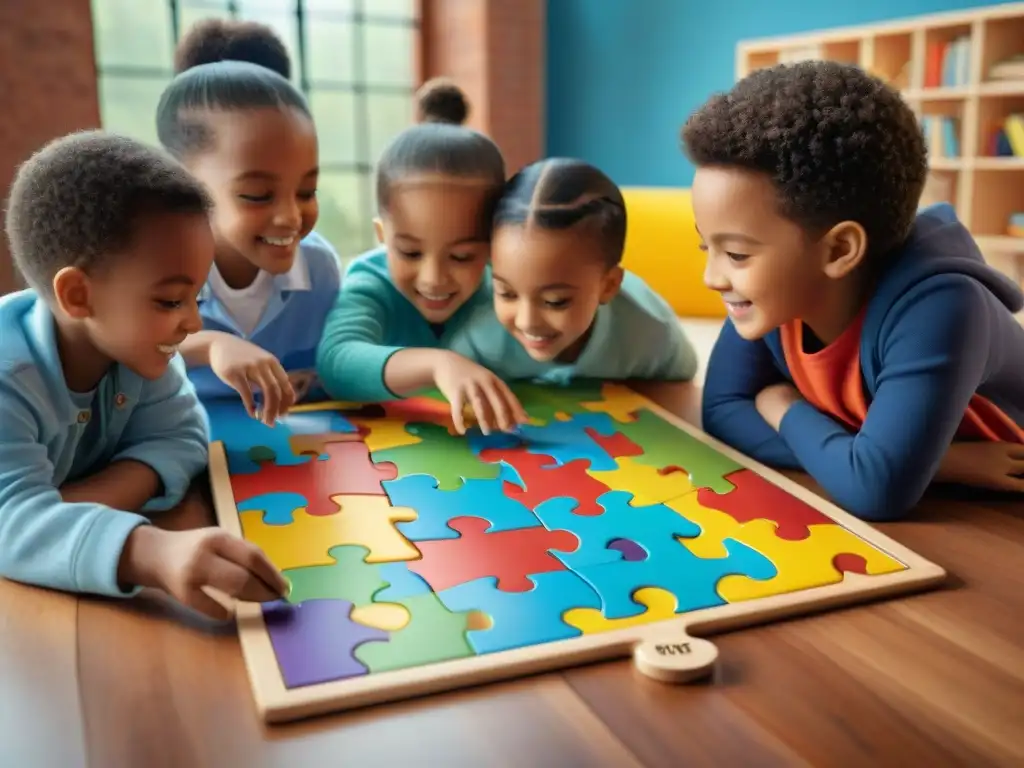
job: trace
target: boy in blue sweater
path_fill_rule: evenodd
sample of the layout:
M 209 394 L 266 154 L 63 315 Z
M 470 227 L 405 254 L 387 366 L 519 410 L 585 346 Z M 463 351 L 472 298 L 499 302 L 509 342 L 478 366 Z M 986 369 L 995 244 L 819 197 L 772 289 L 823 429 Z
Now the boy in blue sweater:
M 686 149 L 697 168 L 692 191 L 696 224 L 708 255 L 704 282 L 723 296 L 729 315 L 709 361 L 703 400 L 703 427 L 707 432 L 764 464 L 806 470 L 839 505 L 863 519 L 884 520 L 905 516 L 935 478 L 1010 490 L 1024 490 L 1024 329 L 1012 315 L 1024 306 L 1021 288 L 986 265 L 974 241 L 948 204 L 917 210 L 927 174 L 926 148 L 916 117 L 897 92 L 857 67 L 822 60 L 759 70 L 707 102 L 688 121 L 682 133 Z
M 208 459 L 206 421 L 176 351 L 184 339 L 201 327 L 195 301 L 214 254 L 208 218 L 210 203 L 201 185 L 172 160 L 133 140 L 89 131 L 52 142 L 20 167 L 10 194 L 6 223 L 13 259 L 32 288 L 0 298 L 0 575 L 52 589 L 126 597 L 147 586 L 163 589 L 187 605 L 220 619 L 227 614 L 202 588 L 206 586 L 245 600 L 273 600 L 287 590 L 282 578 L 257 548 L 216 528 L 171 533 L 149 525 L 148 514 L 177 506 Z

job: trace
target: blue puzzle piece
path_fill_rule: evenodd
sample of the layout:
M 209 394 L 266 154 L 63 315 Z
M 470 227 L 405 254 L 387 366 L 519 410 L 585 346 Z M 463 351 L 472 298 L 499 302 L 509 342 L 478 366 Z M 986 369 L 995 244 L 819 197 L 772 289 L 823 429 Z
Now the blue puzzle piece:
M 468 631 L 467 637 L 470 644 L 478 654 L 489 653 L 580 636 L 581 631 L 563 622 L 562 615 L 570 609 L 580 607 L 601 608 L 601 600 L 597 593 L 577 575 L 570 571 L 551 571 L 528 576 L 535 585 L 533 589 L 521 592 L 507 592 L 498 589 L 496 577 L 484 577 L 449 588 L 438 593 L 440 599 L 451 612 L 479 610 L 491 617 L 492 625 L 489 629 Z
M 579 504 L 574 498 L 556 497 L 546 500 L 536 507 L 534 514 L 548 530 L 567 530 L 580 539 L 580 547 L 572 553 L 553 552 L 569 569 L 578 570 L 583 567 L 618 562 L 623 558 L 621 552 L 607 547 L 610 542 L 625 535 L 648 552 L 648 557 L 667 548 L 682 548 L 675 539 L 679 537 L 690 538 L 700 535 L 701 528 L 664 504 L 631 506 L 632 492 L 612 489 L 598 497 L 596 502 L 606 511 L 599 515 L 579 515 L 572 512 Z
M 378 567 L 379 576 L 390 586 L 374 594 L 373 602 L 394 602 L 418 595 L 432 592 L 431 588 L 420 576 L 409 569 L 406 561 L 382 563 Z
M 278 421 L 294 435 L 313 435 L 331 433 L 357 433 L 358 429 L 355 425 L 336 411 L 312 411 L 292 413 L 283 417 Z
M 568 420 L 552 420 L 542 426 L 522 425 L 517 430 L 526 444 L 528 453 L 545 455 L 554 458 L 554 466 L 561 466 L 574 460 L 581 459 L 588 461 L 592 471 L 613 471 L 619 468 L 616 460 L 585 431 L 588 427 L 603 436 L 613 436 L 617 429 L 610 415 L 606 413 L 575 414 Z
M 471 451 L 477 455 L 487 449 L 504 449 L 517 447 L 525 441 L 515 432 L 507 432 L 497 431 L 485 435 L 478 426 L 474 426 L 467 430 L 466 435 Z
M 279 465 L 295 465 L 307 463 L 313 459 L 311 455 L 296 455 L 291 449 L 289 438 L 292 433 L 288 426 L 280 425 L 271 428 L 252 418 L 246 412 L 240 398 L 223 398 L 204 403 L 210 425 L 212 442 L 223 441 L 230 474 L 250 474 L 259 471 L 257 459 L 272 460 Z
M 263 512 L 262 520 L 267 525 L 288 525 L 292 523 L 294 510 L 307 507 L 308 501 L 302 494 L 288 492 L 273 492 L 250 497 L 237 505 L 238 513 L 254 510 L 259 510 Z
M 528 507 L 504 494 L 502 480 L 466 479 L 458 489 L 451 491 L 437 489 L 438 482 L 434 477 L 424 474 L 412 474 L 397 479 L 383 481 L 382 485 L 393 506 L 414 508 L 418 515 L 416 521 L 395 523 L 398 530 L 412 542 L 458 538 L 460 534 L 446 525 L 451 519 L 462 516 L 470 516 L 484 519 L 491 523 L 488 532 L 494 532 L 540 526 L 540 522 Z
M 659 587 L 673 593 L 677 599 L 677 614 L 725 604 L 716 589 L 719 580 L 728 575 L 742 575 L 759 580 L 768 580 L 777 575 L 777 569 L 767 558 L 753 549 L 733 539 L 725 539 L 723 543 L 728 554 L 722 558 L 699 558 L 678 542 L 668 541 L 653 547 L 645 547 L 649 553 L 648 559 L 641 561 L 621 561 L 577 568 L 577 573 L 595 589 L 602 599 L 602 613 L 609 620 L 639 615 L 647 609 L 632 600 L 633 592 L 644 587 Z

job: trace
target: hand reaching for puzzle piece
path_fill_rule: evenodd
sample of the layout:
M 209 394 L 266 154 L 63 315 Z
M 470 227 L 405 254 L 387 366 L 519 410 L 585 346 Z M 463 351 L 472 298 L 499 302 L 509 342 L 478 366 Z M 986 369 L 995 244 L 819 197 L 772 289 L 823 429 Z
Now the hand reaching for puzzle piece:
M 962 484 L 991 490 L 1024 492 L 1024 445 L 999 442 L 953 442 L 943 459 L 936 477 L 938 481 Z
M 296 400 L 296 394 L 285 370 L 275 356 L 252 343 L 228 334 L 221 334 L 209 347 L 209 364 L 211 369 L 223 382 L 238 392 L 249 415 L 272 427 L 276 420 L 287 413 Z M 254 398 L 253 385 L 257 386 L 262 398 L 261 406 L 257 409 Z
M 528 417 L 518 399 L 501 379 L 488 369 L 452 352 L 440 356 L 433 372 L 435 384 L 451 405 L 454 426 L 459 434 L 465 434 L 466 427 L 463 409 L 465 405 L 470 405 L 483 434 L 488 434 L 495 429 L 507 431 L 528 421 Z
M 126 541 L 118 571 L 118 583 L 131 586 L 155 587 L 166 592 L 183 604 L 218 620 L 228 619 L 231 613 L 203 589 L 210 588 L 238 600 L 263 603 L 281 598 L 289 592 L 289 584 L 258 547 L 221 529 L 212 527 L 183 531 L 165 531 L 146 524 L 135 529 Z

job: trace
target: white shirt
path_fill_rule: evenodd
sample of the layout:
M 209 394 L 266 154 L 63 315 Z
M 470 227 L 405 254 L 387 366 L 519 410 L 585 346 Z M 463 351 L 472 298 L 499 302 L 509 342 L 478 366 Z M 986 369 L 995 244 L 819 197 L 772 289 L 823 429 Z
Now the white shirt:
M 252 334 L 268 304 L 274 290 L 274 276 L 263 270 L 259 270 L 256 277 L 250 285 L 237 290 L 228 286 L 214 263 L 211 268 L 208 280 L 212 292 L 243 333 L 247 336 Z

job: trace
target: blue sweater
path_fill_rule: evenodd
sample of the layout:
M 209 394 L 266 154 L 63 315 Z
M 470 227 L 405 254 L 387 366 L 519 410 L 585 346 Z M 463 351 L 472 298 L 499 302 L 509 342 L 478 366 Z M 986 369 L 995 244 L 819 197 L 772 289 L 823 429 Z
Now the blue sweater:
M 598 307 L 590 337 L 575 363 L 540 362 L 533 359 L 522 346 L 499 322 L 492 303 L 480 307 L 463 326 L 450 344 L 453 350 L 491 370 L 505 380 L 530 379 L 556 384 L 565 384 L 574 379 L 584 378 L 610 380 L 635 379 L 692 380 L 698 365 L 696 353 L 671 307 L 637 275 L 627 272 L 619 292 L 611 301 Z
M 84 396 L 68 391 L 56 345 L 55 321 L 46 303 L 31 290 L 0 297 L 0 524 L 0 574 L 8 578 L 54 589 L 118 596 L 135 593 L 120 590 L 115 577 L 125 540 L 134 528 L 149 521 L 142 515 L 89 502 L 64 503 L 58 489 L 62 484 L 93 474 L 115 461 L 132 459 L 149 465 L 162 480 L 163 494 L 145 504 L 144 511 L 166 510 L 181 501 L 194 477 L 207 465 L 208 433 L 205 418 L 179 356 L 160 379 L 149 381 L 117 365 L 101 381 L 94 394 Z
M 204 330 L 220 331 L 244 338 L 273 354 L 292 377 L 304 372 L 311 378 L 315 372 L 315 355 L 326 318 L 337 297 L 340 279 L 339 260 L 333 248 L 320 234 L 312 232 L 303 239 L 293 267 L 289 272 L 275 276 L 270 300 L 252 334 L 248 336 L 242 332 L 207 284 L 201 290 L 199 300 Z M 188 369 L 188 374 L 203 402 L 220 397 L 236 398 L 236 393 L 216 376 L 208 365 Z M 322 399 L 324 394 L 317 382 L 311 382 L 306 393 L 306 400 Z
M 431 325 L 393 283 L 388 269 L 385 249 L 379 248 L 362 255 L 351 262 L 346 270 L 336 302 L 327 318 L 317 355 L 317 371 L 324 388 L 333 398 L 361 402 L 377 402 L 397 398 L 384 384 L 384 368 L 389 358 L 398 350 L 409 347 L 447 349 L 452 338 L 475 309 L 491 302 L 489 270 L 485 274 L 480 286 L 440 329 Z
M 918 502 L 933 479 L 974 394 L 987 398 L 1018 424 L 1024 424 L 1024 329 L 1012 314 L 1024 308 L 1024 294 L 1016 284 L 986 264 L 978 248 L 949 205 L 942 204 L 920 211 L 908 243 L 895 255 L 868 302 L 860 343 L 860 357 L 868 414 L 860 430 L 854 434 L 804 400 L 793 405 L 782 419 L 778 433 L 759 416 L 753 399 L 765 386 L 791 380 L 777 329 L 755 342 L 742 339 L 727 320 L 710 357 L 704 390 L 702 423 L 705 431 L 752 458 L 772 466 L 805 470 L 839 506 L 862 518 L 879 521 L 901 518 Z

